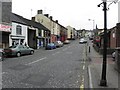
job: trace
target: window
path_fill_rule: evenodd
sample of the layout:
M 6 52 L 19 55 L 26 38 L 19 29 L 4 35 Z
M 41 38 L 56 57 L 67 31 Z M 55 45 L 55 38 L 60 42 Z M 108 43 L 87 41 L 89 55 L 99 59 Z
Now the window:
M 39 36 L 41 36 L 42 32 L 42 30 L 39 30 L 38 33 Z
M 19 25 L 17 25 L 16 28 L 16 34 L 18 35 L 22 35 L 22 27 Z

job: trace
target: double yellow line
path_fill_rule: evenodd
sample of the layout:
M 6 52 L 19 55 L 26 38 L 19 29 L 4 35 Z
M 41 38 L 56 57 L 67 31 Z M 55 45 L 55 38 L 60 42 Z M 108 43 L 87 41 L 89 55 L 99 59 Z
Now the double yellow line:
M 83 58 L 82 58 L 84 62 L 83 67 L 82 80 L 80 87 L 80 90 L 84 90 L 84 75 L 85 65 L 85 61 L 87 58 L 87 44 L 85 44 L 84 47 L 83 54 Z

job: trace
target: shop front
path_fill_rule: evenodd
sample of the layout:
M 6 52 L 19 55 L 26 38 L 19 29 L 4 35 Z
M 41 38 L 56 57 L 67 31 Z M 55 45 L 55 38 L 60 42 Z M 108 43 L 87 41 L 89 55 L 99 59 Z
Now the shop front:
M 50 44 L 50 37 L 45 37 L 37 36 L 37 49 L 38 49 L 45 47 L 49 42 Z
M 11 32 L 11 25 L 0 24 L 0 48 L 8 48 L 9 46 L 9 36 Z
M 10 35 L 10 39 L 11 37 L 10 41 L 11 39 L 10 43 L 11 41 L 10 46 L 20 44 L 24 44 L 25 42 L 25 36 L 20 36 L 14 35 Z

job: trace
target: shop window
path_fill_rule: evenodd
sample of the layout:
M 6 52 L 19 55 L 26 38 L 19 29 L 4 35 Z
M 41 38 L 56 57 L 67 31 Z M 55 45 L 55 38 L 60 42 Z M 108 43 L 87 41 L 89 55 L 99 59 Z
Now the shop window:
M 19 25 L 17 25 L 16 28 L 16 34 L 18 35 L 22 35 L 22 27 Z

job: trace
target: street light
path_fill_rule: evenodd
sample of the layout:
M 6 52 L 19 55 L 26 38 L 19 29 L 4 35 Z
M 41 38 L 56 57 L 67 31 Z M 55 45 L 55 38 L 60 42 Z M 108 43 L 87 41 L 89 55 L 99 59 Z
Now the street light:
M 107 86 L 106 74 L 107 62 L 107 10 L 108 10 L 110 5 L 113 3 L 117 3 L 118 0 L 106 1 L 108 0 L 101 0 L 104 1 L 97 6 L 99 7 L 103 4 L 104 18 L 104 37 L 103 50 L 103 60 L 102 69 L 102 73 L 100 82 L 100 86 Z M 108 9 L 107 6 L 107 2 L 112 2 L 108 5 Z
M 89 21 L 93 21 L 93 31 L 94 29 L 95 20 L 91 19 L 88 19 Z

